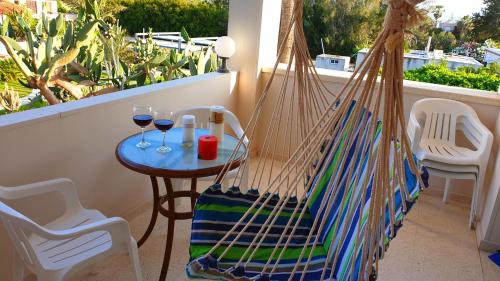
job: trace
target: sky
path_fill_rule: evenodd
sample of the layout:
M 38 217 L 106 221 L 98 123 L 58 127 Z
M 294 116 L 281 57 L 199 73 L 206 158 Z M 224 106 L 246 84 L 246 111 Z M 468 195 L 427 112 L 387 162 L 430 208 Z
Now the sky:
M 472 15 L 473 13 L 480 12 L 483 5 L 483 0 L 429 0 L 428 3 L 434 5 L 440 5 L 444 6 L 445 11 L 443 15 L 442 20 L 447 20 L 453 17 L 456 21 L 466 15 Z

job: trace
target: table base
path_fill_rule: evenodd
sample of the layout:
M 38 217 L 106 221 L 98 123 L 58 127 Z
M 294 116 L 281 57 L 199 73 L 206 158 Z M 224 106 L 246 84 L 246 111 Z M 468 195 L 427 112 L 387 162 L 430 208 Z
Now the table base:
M 173 243 L 175 223 L 176 220 L 181 220 L 192 219 L 195 203 L 200 194 L 196 191 L 197 183 L 197 178 L 191 178 L 191 186 L 190 190 L 182 191 L 174 191 L 172 184 L 171 179 L 167 177 L 163 177 L 166 189 L 166 194 L 161 196 L 160 197 L 157 177 L 153 176 L 150 176 L 153 189 L 153 210 L 149 224 L 145 232 L 138 242 L 138 247 L 141 247 L 149 237 L 153 230 L 157 220 L 158 213 L 168 218 L 167 238 L 162 267 L 159 280 L 165 280 L 168 270 Z M 191 200 L 191 212 L 175 212 L 175 198 L 189 197 Z M 167 202 L 167 207 L 162 206 Z

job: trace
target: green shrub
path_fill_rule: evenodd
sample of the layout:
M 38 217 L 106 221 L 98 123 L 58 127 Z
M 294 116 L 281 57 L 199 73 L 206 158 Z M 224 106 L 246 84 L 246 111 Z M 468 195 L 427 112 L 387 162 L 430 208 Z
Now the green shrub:
M 132 34 L 151 28 L 156 32 L 169 32 L 180 31 L 182 27 L 185 27 L 193 37 L 214 36 L 226 35 L 227 31 L 228 10 L 227 6 L 200 0 L 122 0 L 121 4 L 126 8 L 116 16 L 121 25 L 125 28 Z
M 19 81 L 17 80 L 24 77 L 24 76 L 17 65 L 14 61 L 14 60 L 10 58 L 8 59 L 4 59 L 0 60 L 0 81 L 6 81 L 10 82 Z
M 453 86 L 490 91 L 497 91 L 500 85 L 500 74 L 498 65 L 494 64 L 486 67 L 475 69 L 471 67 L 465 67 L 459 68 L 455 71 L 450 70 L 444 65 L 429 64 L 418 69 L 406 71 L 404 73 L 404 79 L 409 80 L 439 84 Z

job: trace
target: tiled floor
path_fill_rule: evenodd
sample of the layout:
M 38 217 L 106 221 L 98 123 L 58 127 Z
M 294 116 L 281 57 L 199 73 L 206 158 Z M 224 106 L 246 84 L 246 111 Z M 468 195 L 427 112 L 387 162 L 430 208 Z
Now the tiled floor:
M 467 228 L 468 214 L 467 206 L 453 202 L 443 205 L 440 196 L 424 193 L 408 217 L 405 224 L 391 244 L 381 265 L 378 281 L 396 281 L 443 280 L 500 281 L 500 268 L 496 267 L 488 258 L 486 253 L 478 251 L 475 239 L 475 233 Z M 150 238 L 139 251 L 145 280 L 158 280 L 165 243 L 165 234 L 167 230 L 166 219 L 160 217 L 159 222 Z M 178 281 L 187 280 L 183 269 L 188 259 L 188 248 L 190 228 L 190 221 L 178 222 L 176 227 L 172 258 L 167 280 L 172 281 Z M 86 275 L 75 280 L 95 281 L 100 280 L 133 280 L 127 256 L 118 256 L 95 268 L 93 274 Z M 131 227 L 135 237 L 139 237 L 144 230 L 149 219 L 151 209 L 145 208 L 130 218 Z

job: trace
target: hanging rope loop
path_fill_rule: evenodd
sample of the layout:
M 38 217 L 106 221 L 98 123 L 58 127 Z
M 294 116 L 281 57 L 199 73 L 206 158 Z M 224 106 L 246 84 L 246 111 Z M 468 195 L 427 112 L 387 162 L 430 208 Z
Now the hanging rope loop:
M 414 25 L 419 22 L 422 17 L 422 12 L 417 9 L 414 4 L 404 0 L 393 0 L 388 2 L 388 11 L 385 18 L 384 25 L 385 29 L 389 31 L 390 33 L 386 40 L 385 45 L 386 51 L 390 53 L 395 50 L 398 45 L 404 44 L 404 31 L 405 29 Z
M 390 29 L 397 31 L 403 31 L 404 29 L 412 26 L 419 22 L 420 19 L 422 19 L 422 12 L 413 4 L 409 1 L 401 0 L 393 0 L 388 2 L 388 11 L 385 18 L 384 25 L 385 28 Z

